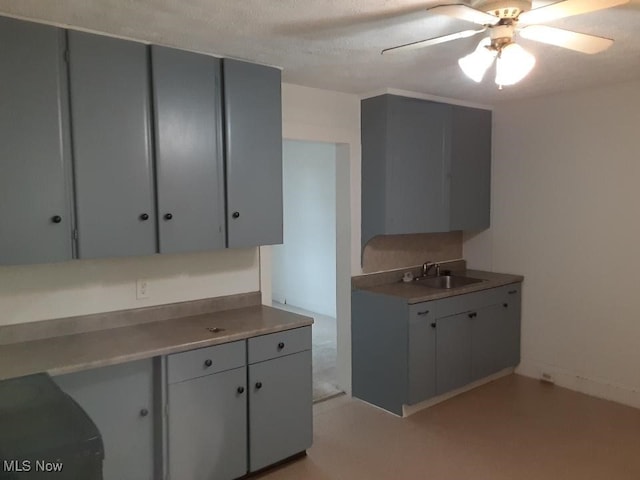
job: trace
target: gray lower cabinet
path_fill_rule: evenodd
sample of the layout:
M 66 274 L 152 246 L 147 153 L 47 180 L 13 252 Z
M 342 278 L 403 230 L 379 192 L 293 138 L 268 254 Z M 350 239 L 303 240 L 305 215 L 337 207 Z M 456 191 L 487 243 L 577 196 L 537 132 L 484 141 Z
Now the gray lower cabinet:
M 154 471 L 154 417 L 153 386 L 153 368 L 152 359 L 139 361 L 59 376 L 54 379 L 62 389 L 74 398 L 93 420 L 101 434 L 104 443 L 105 455 L 103 470 L 105 480 L 151 480 L 155 478 Z
M 249 388 L 249 471 L 254 472 L 304 451 L 311 446 L 313 434 L 312 415 L 312 371 L 311 348 L 311 327 L 304 327 L 255 337 L 248 340 Z
M 74 31 L 68 31 L 71 109 L 78 240 L 78 258 L 89 258 L 138 255 L 148 255 L 156 252 L 156 222 L 151 131 L 150 82 L 147 45 L 109 37 Z
M 166 466 L 169 480 L 230 480 L 261 469 L 306 450 L 312 444 L 312 399 L 311 326 L 251 338 L 246 341 L 239 341 L 170 355 L 166 357 L 167 405 L 166 438 L 167 451 Z
M 220 249 L 225 247 L 224 221 L 224 178 L 222 140 L 222 122 L 220 88 L 220 60 L 210 56 L 165 47 L 151 46 L 153 80 L 156 145 L 156 160 L 157 192 L 159 216 L 159 253 L 171 253 Z
M 231 480 L 242 476 L 247 473 L 247 418 L 246 367 L 242 367 L 172 384 L 168 388 L 168 460 L 169 480 Z
M 520 361 L 520 320 L 521 284 L 512 285 L 426 302 L 408 305 L 404 298 L 357 290 L 352 293 L 352 388 L 354 396 L 399 415 L 403 412 L 403 405 L 412 405 L 457 389 L 509 367 L 516 367 Z
M 249 471 L 254 472 L 291 456 L 304 451 L 312 445 L 312 383 L 311 350 L 301 352 L 254 364 L 249 366 L 249 386 L 250 390 L 249 405 Z
M 283 243 L 282 140 L 281 73 L 279 69 L 224 58 L 223 66 L 225 119 L 227 246 L 231 248 L 240 248 Z
M 473 313 L 465 313 L 439 318 L 436 323 L 437 327 L 436 354 L 435 362 L 437 371 L 436 376 L 436 394 L 440 395 L 468 384 L 471 380 L 472 362 L 471 344 L 472 346 L 471 321 Z
M 408 396 L 406 404 L 414 404 L 436 395 L 436 364 L 434 360 L 436 353 L 436 313 L 430 305 L 409 305 L 408 358 Z
M 54 262 L 72 259 L 72 197 L 67 102 L 67 79 L 64 58 L 64 31 L 57 28 L 0 17 L 0 68 L 3 72 L 0 87 L 0 265 Z

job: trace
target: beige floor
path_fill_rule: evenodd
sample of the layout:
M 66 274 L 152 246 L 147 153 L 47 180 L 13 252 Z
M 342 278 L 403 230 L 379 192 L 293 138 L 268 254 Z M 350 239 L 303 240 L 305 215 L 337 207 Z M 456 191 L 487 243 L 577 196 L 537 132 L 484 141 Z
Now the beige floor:
M 640 411 L 519 376 L 511 375 L 404 419 L 396 417 L 356 400 L 340 397 L 316 405 L 314 444 L 305 458 L 263 474 L 260 479 L 323 480 L 429 479 L 438 480 L 554 480 L 640 480 Z

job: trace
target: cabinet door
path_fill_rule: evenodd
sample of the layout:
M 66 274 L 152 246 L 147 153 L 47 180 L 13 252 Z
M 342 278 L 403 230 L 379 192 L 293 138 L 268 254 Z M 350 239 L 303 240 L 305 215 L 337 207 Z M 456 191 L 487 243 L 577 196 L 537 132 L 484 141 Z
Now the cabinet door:
M 312 445 L 312 378 L 311 351 L 306 351 L 255 364 L 249 366 L 249 418 L 250 446 L 249 451 L 250 471 L 254 472 L 305 450 Z
M 394 96 L 390 97 L 387 153 L 388 157 L 387 174 L 387 234 L 404 234 L 449 231 L 449 144 L 451 120 L 451 106 L 422 100 Z
M 502 304 L 498 304 L 476 310 L 477 316 L 471 319 L 472 331 L 472 380 L 477 380 L 497 372 L 509 366 L 509 360 L 511 345 L 510 338 L 511 334 L 505 309 Z
M 226 138 L 226 167 L 228 248 L 239 248 L 282 243 L 283 235 L 282 152 L 281 72 L 277 69 L 238 61 L 225 59 L 223 63 Z
M 509 286 L 506 299 L 502 305 L 503 309 L 503 314 L 506 318 L 506 328 L 508 332 L 507 340 L 508 342 L 508 351 L 507 355 L 506 366 L 510 366 L 514 367 L 520 364 L 521 358 L 521 284 Z
M 450 230 L 479 230 L 489 228 L 490 222 L 491 149 L 492 116 L 491 111 L 464 107 L 453 107 L 451 159 L 450 212 Z
M 414 404 L 435 396 L 436 392 L 436 326 L 435 313 L 430 304 L 418 304 L 410 306 L 409 331 L 409 387 L 408 404 Z
M 470 383 L 471 379 L 471 319 L 473 313 L 465 313 L 437 319 L 436 362 L 436 389 L 438 395 L 445 393 Z
M 70 30 L 68 34 L 70 58 L 70 81 L 76 196 L 76 209 L 79 235 L 78 244 L 79 258 L 85 258 L 152 254 L 156 252 L 156 237 L 150 126 L 150 100 L 147 47 L 143 44 Z
M 152 46 L 154 104 L 156 131 L 157 176 L 159 223 L 159 248 L 161 253 L 173 253 L 217 249 L 224 248 L 224 191 L 221 137 L 220 75 L 220 60 L 213 57 L 169 48 Z
M 0 17 L 0 64 L 2 69 L 0 87 L 0 264 L 15 264 L 63 261 L 72 258 L 72 230 L 68 132 L 66 69 L 63 59 L 65 44 L 63 31 L 57 28 Z
M 235 369 L 169 385 L 168 392 L 168 466 L 170 480 L 229 480 L 243 476 L 247 471 L 247 414 L 246 367 Z
M 74 398 L 95 423 L 102 436 L 105 452 L 103 470 L 104 480 L 152 480 L 154 476 L 154 455 L 153 444 L 154 420 L 152 374 L 152 360 L 145 360 L 55 377 L 54 379 L 62 389 Z

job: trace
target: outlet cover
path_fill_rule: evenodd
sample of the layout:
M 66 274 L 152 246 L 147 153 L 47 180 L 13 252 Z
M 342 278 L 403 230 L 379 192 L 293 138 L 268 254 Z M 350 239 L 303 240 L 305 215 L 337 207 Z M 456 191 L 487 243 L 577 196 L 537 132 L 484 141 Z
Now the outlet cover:
M 149 284 L 147 280 L 145 279 L 138 279 L 136 283 L 136 297 L 139 301 L 141 299 L 145 299 L 149 298 Z

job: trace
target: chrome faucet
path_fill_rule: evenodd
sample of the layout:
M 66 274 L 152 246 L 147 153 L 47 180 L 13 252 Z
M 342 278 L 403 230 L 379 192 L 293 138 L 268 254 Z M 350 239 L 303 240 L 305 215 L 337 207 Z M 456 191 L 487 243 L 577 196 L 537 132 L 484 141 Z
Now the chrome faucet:
M 426 277 L 431 269 L 431 268 L 435 267 L 435 274 L 436 276 L 440 276 L 440 264 L 436 263 L 431 263 L 428 261 L 422 264 L 422 276 Z

